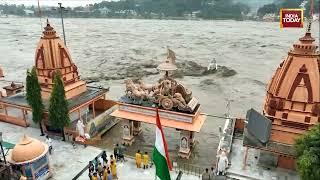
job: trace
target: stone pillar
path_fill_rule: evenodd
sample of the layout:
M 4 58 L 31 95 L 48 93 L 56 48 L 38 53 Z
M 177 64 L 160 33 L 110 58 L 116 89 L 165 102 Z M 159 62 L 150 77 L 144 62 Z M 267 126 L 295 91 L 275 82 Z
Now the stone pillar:
M 8 113 L 7 108 L 9 106 L 3 105 L 6 117 L 7 115 L 8 117 Z
M 195 132 L 191 131 L 189 131 L 189 142 L 190 148 L 194 147 L 195 143 Z
M 135 137 L 134 139 L 133 126 L 133 121 L 131 120 L 123 120 L 123 126 L 122 124 L 123 130 L 123 143 L 126 145 L 132 145 L 132 142 L 133 144 Z
M 133 121 L 133 135 L 135 136 L 139 135 L 142 131 L 141 124 L 141 122 L 137 121 Z
M 95 111 L 95 102 L 92 103 L 92 104 L 93 118 L 97 117 L 96 116 Z
M 191 149 L 194 144 L 194 132 L 183 130 L 181 130 L 180 133 L 180 144 L 179 151 L 178 153 L 179 157 L 189 159 L 189 158 L 191 154 Z

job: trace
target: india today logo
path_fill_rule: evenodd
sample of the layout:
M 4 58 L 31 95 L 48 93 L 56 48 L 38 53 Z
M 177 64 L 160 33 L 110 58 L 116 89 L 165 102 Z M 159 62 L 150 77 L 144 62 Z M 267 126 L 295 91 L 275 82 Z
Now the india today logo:
M 283 28 L 303 28 L 303 10 L 301 9 L 281 9 L 280 12 L 280 27 Z

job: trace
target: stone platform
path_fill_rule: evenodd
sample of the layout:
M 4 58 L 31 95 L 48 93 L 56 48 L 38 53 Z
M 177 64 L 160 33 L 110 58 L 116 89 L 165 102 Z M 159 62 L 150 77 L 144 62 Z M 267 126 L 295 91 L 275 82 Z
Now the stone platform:
M 50 161 L 52 169 L 53 175 L 52 180 L 67 180 L 71 179 L 87 165 L 89 161 L 99 154 L 103 150 L 95 147 L 89 146 L 85 148 L 81 145 L 76 145 L 75 149 L 70 143 L 64 142 L 59 139 L 52 139 L 53 153 L 50 157 Z M 136 169 L 134 159 L 126 157 L 128 161 L 123 163 L 117 163 L 117 168 L 119 180 L 124 180 L 128 179 L 135 180 L 151 180 L 155 178 L 155 170 L 154 166 L 151 168 L 146 170 L 140 169 Z M 20 138 L 25 134 L 33 138 L 39 139 L 40 141 L 45 142 L 45 137 L 40 136 L 40 130 L 35 128 L 30 127 L 26 128 L 6 123 L 0 122 L 0 132 L 3 132 L 3 140 L 7 142 L 15 143 L 19 142 Z M 187 175 L 183 174 L 182 179 L 187 180 L 197 180 L 201 178 L 193 175 Z M 88 170 L 78 179 L 83 180 L 88 180 Z M 173 171 L 171 173 L 171 178 L 174 179 L 177 177 L 177 172 Z M 112 147 L 108 148 L 110 149 L 106 149 L 108 157 L 110 156 L 112 151 Z

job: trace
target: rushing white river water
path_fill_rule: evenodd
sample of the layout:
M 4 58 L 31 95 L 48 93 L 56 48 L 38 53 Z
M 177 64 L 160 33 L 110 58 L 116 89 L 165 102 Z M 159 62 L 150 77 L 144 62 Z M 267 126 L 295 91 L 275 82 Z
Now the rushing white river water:
M 96 84 L 110 87 L 110 98 L 117 99 L 124 94 L 124 80 L 116 77 L 123 77 L 131 71 L 130 67 L 137 66 L 138 71 L 144 72 L 143 64 L 147 64 L 152 60 L 160 63 L 165 57 L 167 45 L 176 52 L 177 62 L 193 61 L 205 67 L 210 59 L 215 58 L 218 64 L 235 70 L 237 74 L 230 77 L 222 77 L 215 74 L 195 77 L 187 76 L 177 80 L 193 91 L 193 95 L 198 98 L 202 106 L 202 111 L 209 114 L 222 115 L 227 112 L 226 105 L 227 99 L 231 100 L 231 116 L 236 117 L 245 117 L 247 109 L 254 108 L 261 111 L 264 99 L 266 85 L 277 67 L 295 42 L 304 35 L 305 29 L 280 29 L 278 22 L 233 21 L 231 20 L 213 21 L 136 20 L 130 19 L 65 19 L 66 40 L 74 62 L 77 64 L 82 78 L 86 78 L 100 80 Z M 8 80 L 24 81 L 26 70 L 34 65 L 34 57 L 35 49 L 42 32 L 38 18 L 0 18 L 0 63 L 5 71 Z M 198 142 L 192 157 L 188 162 L 203 166 L 210 166 L 214 160 L 218 141 L 218 127 L 224 125 L 224 119 L 210 118 L 206 120 L 201 132 L 195 136 Z M 134 146 L 129 149 L 130 154 L 138 149 L 151 151 L 155 138 L 154 126 L 144 124 L 143 133 L 136 142 Z M 173 129 L 165 129 L 170 152 L 175 162 L 179 133 Z M 118 125 L 104 136 L 104 142 L 98 147 L 108 147 L 120 141 L 120 125 Z M 58 34 L 62 35 L 60 19 L 49 19 Z M 315 22 L 312 29 L 313 36 L 319 41 L 319 23 Z M 160 75 L 150 75 L 143 78 L 148 83 L 154 83 Z

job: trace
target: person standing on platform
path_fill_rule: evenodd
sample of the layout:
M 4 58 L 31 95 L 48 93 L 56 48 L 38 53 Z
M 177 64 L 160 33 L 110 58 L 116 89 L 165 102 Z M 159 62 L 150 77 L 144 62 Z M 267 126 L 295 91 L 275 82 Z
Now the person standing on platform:
M 107 180 L 108 176 L 108 172 L 106 166 L 104 166 L 103 169 L 103 175 L 102 180 Z
M 113 179 L 117 179 L 117 170 L 116 165 L 114 161 L 111 161 L 110 167 Z
M 139 149 L 135 155 L 135 159 L 137 168 L 141 168 L 142 155 L 141 154 Z
M 93 161 L 89 161 L 89 171 L 92 170 L 90 171 L 94 171 L 94 166 L 92 162 Z
M 116 160 L 113 155 L 110 155 L 110 165 L 112 161 L 113 162 L 116 164 Z
M 99 162 L 97 157 L 96 156 L 93 162 L 93 164 L 96 172 L 98 169 L 98 164 Z
M 88 175 L 90 180 L 92 179 L 94 171 L 90 169 L 89 170 L 89 174 Z
M 206 168 L 204 172 L 202 174 L 202 180 L 211 180 L 211 178 L 208 168 Z
M 98 177 L 97 172 L 94 172 L 92 177 L 91 180 L 99 180 Z
M 100 179 L 101 179 L 101 178 L 103 175 L 103 168 L 101 162 L 99 162 L 98 167 L 98 171 Z
M 145 154 L 143 156 L 143 169 L 147 169 L 148 167 L 149 161 L 149 157 L 147 152 L 145 152 Z
M 52 148 L 53 150 L 52 146 L 52 142 L 51 138 L 48 137 L 50 136 L 46 135 L 46 144 L 48 145 L 49 149 L 49 153 L 51 156 L 52 152 Z
M 211 167 L 211 172 L 210 173 L 211 179 L 213 179 L 215 175 L 215 172 L 214 167 Z
M 106 151 L 102 151 L 104 152 L 102 153 L 101 157 L 103 161 L 103 165 L 107 165 L 108 161 L 107 158 Z
M 106 171 L 108 172 L 108 179 L 106 180 L 112 180 L 112 178 L 113 180 L 112 175 L 110 170 Z
M 117 145 L 114 147 L 114 157 L 116 161 L 118 160 L 119 148 L 119 144 L 115 144 Z
M 124 153 L 125 149 L 126 149 L 124 145 L 120 145 L 118 149 L 118 157 L 119 161 L 124 162 L 125 161 L 124 157 Z

